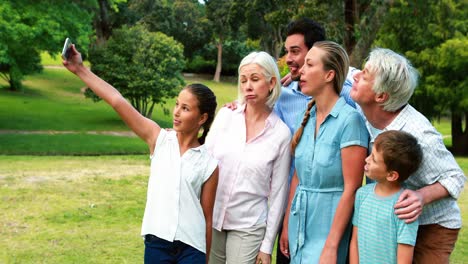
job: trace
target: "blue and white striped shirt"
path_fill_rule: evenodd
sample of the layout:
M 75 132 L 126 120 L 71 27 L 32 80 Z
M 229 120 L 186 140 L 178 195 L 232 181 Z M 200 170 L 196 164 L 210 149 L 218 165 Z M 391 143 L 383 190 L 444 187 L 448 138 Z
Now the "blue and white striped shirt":
M 355 209 L 352 222 L 358 229 L 358 235 L 357 239 L 358 243 L 359 263 L 364 264 L 376 264 L 381 263 L 385 264 L 392 263 L 397 263 L 398 248 L 398 244 L 405 244 L 415 246 L 418 227 L 418 221 L 408 224 L 394 214 L 394 206 L 403 189 L 392 195 L 385 197 L 378 196 L 375 192 L 376 183 L 363 186 L 356 193 Z
M 446 149 L 441 135 L 432 125 L 427 118 L 411 106 L 407 104 L 393 121 L 382 131 L 393 130 L 399 130 L 407 132 L 411 134 L 417 138 L 423 152 L 423 159 L 419 169 L 408 178 L 405 182 L 407 188 L 414 190 L 439 182 L 448 192 L 449 196 L 425 205 L 422 213 L 419 217 L 419 225 L 438 224 L 446 228 L 455 229 L 462 227 L 460 211 L 456 201 L 464 187 L 466 177 L 451 153 Z M 370 133 L 372 145 L 378 135 L 372 127 L 373 126 L 366 120 L 366 125 Z

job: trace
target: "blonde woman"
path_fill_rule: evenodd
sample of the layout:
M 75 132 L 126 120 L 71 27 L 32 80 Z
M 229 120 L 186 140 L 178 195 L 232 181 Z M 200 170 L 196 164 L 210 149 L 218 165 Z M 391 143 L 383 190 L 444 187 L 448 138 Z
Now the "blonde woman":
M 328 41 L 322 41 L 315 43 L 306 56 L 305 63 L 301 70 L 300 85 L 302 92 L 314 98 L 309 104 L 303 120 L 292 141 L 292 148 L 295 157 L 296 171 L 292 179 L 280 246 L 282 253 L 291 257 L 291 263 L 346 263 L 351 231 L 350 219 L 352 215 L 355 195 L 356 190 L 361 186 L 369 136 L 363 121 L 359 113 L 345 102 L 339 95 L 347 74 L 349 66 L 349 59 L 344 49 L 338 44 Z
M 206 141 L 206 145 L 219 162 L 220 172 L 213 217 L 213 236 L 210 263 L 257 263 L 270 264 L 271 254 L 286 203 L 290 157 L 290 149 L 289 144 L 291 136 L 288 128 L 272 110 L 274 104 L 280 93 L 279 72 L 274 59 L 268 54 L 264 52 L 254 52 L 245 57 L 239 65 L 239 105 L 235 111 L 225 108 L 221 109 L 217 115 Z

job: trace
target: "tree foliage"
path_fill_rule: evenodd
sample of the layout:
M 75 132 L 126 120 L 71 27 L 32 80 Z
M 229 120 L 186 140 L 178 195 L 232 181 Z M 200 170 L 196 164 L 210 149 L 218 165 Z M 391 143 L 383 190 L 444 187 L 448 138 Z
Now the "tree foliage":
M 391 1 L 385 0 L 363 0 L 359 1 L 353 0 L 335 0 L 329 1 L 309 0 L 299 4 L 296 17 L 309 17 L 321 23 L 325 27 L 327 38 L 343 45 L 346 49 L 350 57 L 350 64 L 360 68 L 362 62 L 368 54 L 380 28 L 384 23 Z
M 196 0 L 177 0 L 173 1 L 151 0 L 134 0 L 129 2 L 129 9 L 135 16 L 140 18 L 134 22 L 143 24 L 147 27 L 149 31 L 155 32 L 159 31 L 169 36 L 175 37 L 173 38 L 184 45 L 184 55 L 187 59 L 191 59 L 196 51 L 202 48 L 206 43 L 210 41 L 211 35 L 211 31 L 208 20 L 205 15 L 205 10 L 203 5 Z
M 82 50 L 86 51 L 88 46 L 89 41 L 88 36 L 91 31 L 90 21 L 91 17 L 89 13 L 81 9 L 80 5 L 67 1 L 55 0 L 57 1 L 47 0 L 42 1 L 12 0 L 10 1 L 0 1 L 0 76 L 8 82 L 11 90 L 19 90 L 21 87 L 21 81 L 24 76 L 33 73 L 38 72 L 43 68 L 40 64 L 40 51 L 47 51 L 52 54 L 58 53 L 62 48 L 63 42 L 66 37 L 71 37 L 75 43 L 79 45 Z
M 463 154 L 468 154 L 468 84 L 466 72 L 468 68 L 468 40 L 467 36 L 468 24 L 467 2 L 450 0 L 432 1 L 409 1 L 401 0 L 395 2 L 387 22 L 380 32 L 376 45 L 393 49 L 408 56 L 421 73 L 420 84 L 410 102 L 428 118 L 438 117 L 446 113 L 450 113 L 452 122 L 452 134 L 453 152 Z
M 247 0 L 239 0 L 232 3 L 229 16 L 231 20 L 243 24 L 243 27 L 235 24 L 235 28 L 243 28 L 246 34 L 249 39 L 259 40 L 261 49 L 269 53 L 275 58 L 279 57 L 284 44 L 285 32 L 286 27 L 292 17 L 297 14 L 299 2 L 298 0 L 285 1 L 281 0 L 260 1 L 260 0 L 251 1 Z
M 184 84 L 181 72 L 184 66 L 183 53 L 182 45 L 173 39 L 160 32 L 150 32 L 140 25 L 139 26 L 129 27 L 125 26 L 120 29 L 114 31 L 113 34 L 104 45 L 96 46 L 91 49 L 89 58 L 92 65 L 92 71 L 114 86 L 121 92 L 140 113 L 147 117 L 151 117 L 155 104 L 163 104 L 166 98 L 173 98 Z M 98 98 L 87 88 L 87 95 L 93 97 L 96 101 Z
M 112 32 L 113 24 L 115 24 L 115 14 L 117 14 L 119 10 L 119 4 L 126 3 L 127 0 L 99 0 L 91 2 L 87 5 L 93 15 L 93 26 L 95 31 L 96 43 L 98 45 L 105 43 L 107 39 L 111 36 Z

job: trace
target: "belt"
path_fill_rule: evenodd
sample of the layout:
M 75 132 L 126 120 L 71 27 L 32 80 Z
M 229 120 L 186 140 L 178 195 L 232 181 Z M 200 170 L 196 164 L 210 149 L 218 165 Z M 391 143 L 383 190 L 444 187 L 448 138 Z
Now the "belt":
M 321 193 L 343 192 L 343 187 L 332 188 L 328 188 L 320 189 L 307 187 L 303 185 L 299 184 L 296 189 L 296 192 L 291 205 L 290 213 L 293 215 L 298 215 L 299 219 L 296 229 L 297 231 L 297 246 L 293 252 L 289 252 L 294 255 L 298 251 L 302 248 L 305 242 L 305 237 L 306 229 L 305 222 L 307 215 L 307 211 L 308 207 L 307 203 L 308 199 L 308 194 L 312 192 Z

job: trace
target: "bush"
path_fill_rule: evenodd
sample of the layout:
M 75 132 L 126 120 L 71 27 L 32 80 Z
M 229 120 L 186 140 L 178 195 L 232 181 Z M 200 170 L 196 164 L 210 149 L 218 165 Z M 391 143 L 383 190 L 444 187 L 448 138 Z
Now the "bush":
M 207 60 L 201 56 L 200 55 L 196 55 L 192 60 L 187 62 L 185 69 L 186 72 L 197 73 L 211 73 L 215 71 L 216 66 L 216 62 L 212 60 Z
M 184 66 L 183 49 L 182 45 L 173 39 L 160 32 L 150 32 L 140 25 L 132 27 L 124 27 L 114 31 L 113 35 L 104 45 L 91 47 L 89 59 L 92 71 L 111 84 L 123 94 L 138 111 L 147 117 L 151 117 L 152 112 L 155 104 L 163 104 L 166 99 L 175 97 L 185 83 L 181 73 Z M 87 95 L 97 99 L 95 95 L 90 93 L 88 88 Z

